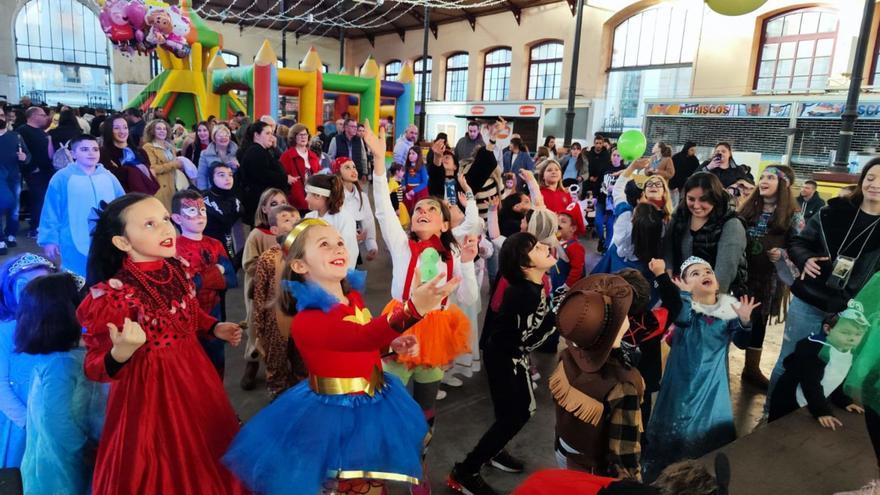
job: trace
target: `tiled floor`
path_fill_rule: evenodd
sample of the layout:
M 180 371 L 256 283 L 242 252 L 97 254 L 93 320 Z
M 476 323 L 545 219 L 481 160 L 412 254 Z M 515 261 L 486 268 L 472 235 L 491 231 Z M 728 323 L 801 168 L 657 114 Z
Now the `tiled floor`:
M 809 494 L 824 495 L 840 490 L 857 488 L 877 474 L 862 420 L 854 417 L 846 417 L 844 432 L 823 431 L 810 417 L 800 417 L 773 426 L 737 442 L 726 449 L 731 457 L 733 477 L 732 494 Z M 478 373 L 460 388 L 446 388 L 449 397 L 439 403 L 435 436 L 429 454 L 429 477 L 436 493 L 448 493 L 443 481 L 453 463 L 463 458 L 492 421 L 492 409 L 484 373 Z M 502 494 L 511 491 L 530 473 L 541 468 L 556 467 L 553 453 L 554 411 L 545 382 L 555 364 L 553 355 L 537 354 L 536 361 L 543 377 L 536 392 L 538 412 L 509 446 L 510 450 L 527 462 L 527 473 L 514 475 L 486 469 L 483 475 Z M 761 413 L 764 396 L 741 384 L 739 374 L 743 366 L 744 352 L 733 348 L 730 353 L 731 393 L 740 436 L 751 433 Z M 243 392 L 237 384 L 244 366 L 240 347 L 227 350 L 226 388 L 235 407 L 245 422 L 269 402 L 262 381 L 256 391 Z M 387 253 L 367 266 L 369 272 L 366 302 L 377 313 L 388 300 L 391 270 Z M 782 327 L 777 325 L 768 329 L 762 368 L 768 372 L 772 367 L 780 344 Z M 230 319 L 237 322 L 244 314 L 241 288 L 227 294 Z M 21 246 L 10 253 L 36 248 L 31 241 L 22 240 Z

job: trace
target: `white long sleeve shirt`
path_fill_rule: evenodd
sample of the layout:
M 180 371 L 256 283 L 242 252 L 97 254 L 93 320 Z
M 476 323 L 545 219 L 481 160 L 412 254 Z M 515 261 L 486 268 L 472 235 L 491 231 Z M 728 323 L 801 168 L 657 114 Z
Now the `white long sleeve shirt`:
M 409 245 L 409 237 L 401 225 L 398 217 L 393 208 L 387 183 L 384 176 L 374 175 L 373 188 L 373 193 L 376 210 L 375 215 L 392 259 L 392 273 L 391 296 L 398 301 L 402 301 L 404 288 L 412 255 Z M 451 297 L 451 302 L 475 300 L 478 295 L 478 290 L 473 262 L 462 263 L 458 252 L 453 252 L 453 276 L 460 276 L 462 280 L 459 286 Z M 447 269 L 445 262 L 439 261 L 437 268 L 439 273 L 446 273 Z M 419 270 L 418 261 L 415 270 Z M 441 309 L 439 305 L 432 309 Z M 472 208 L 477 208 L 475 202 Z
M 378 249 L 376 234 L 376 226 L 372 208 L 370 203 L 368 194 L 361 192 L 359 193 L 357 188 L 353 188 L 351 191 L 345 190 L 345 197 L 342 211 L 346 212 L 354 219 L 356 226 L 359 224 L 361 228 L 366 234 L 366 239 L 358 246 L 364 251 L 370 251 Z

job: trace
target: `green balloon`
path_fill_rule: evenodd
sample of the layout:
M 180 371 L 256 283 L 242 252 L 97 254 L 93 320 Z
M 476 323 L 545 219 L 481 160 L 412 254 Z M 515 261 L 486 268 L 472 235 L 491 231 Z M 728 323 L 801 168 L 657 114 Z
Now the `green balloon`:
M 617 142 L 617 148 L 622 158 L 627 161 L 630 162 L 639 158 L 643 155 L 646 149 L 647 143 L 645 135 L 639 130 L 631 129 L 622 133 Z
M 767 0 L 706 0 L 706 2 L 712 10 L 720 14 L 730 16 L 737 16 L 746 14 L 755 10 L 765 4 Z
M 419 258 L 419 265 L 421 282 L 425 283 L 429 282 L 438 276 L 439 272 L 437 265 L 441 259 L 440 255 L 436 249 L 430 247 L 424 250 L 423 250 Z

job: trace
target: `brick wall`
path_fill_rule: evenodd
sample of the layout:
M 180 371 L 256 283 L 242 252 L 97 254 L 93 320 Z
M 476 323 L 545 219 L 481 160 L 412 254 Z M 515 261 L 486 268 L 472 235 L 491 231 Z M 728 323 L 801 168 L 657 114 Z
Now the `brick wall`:
M 789 119 L 778 119 L 691 117 L 646 117 L 645 131 L 649 143 L 662 141 L 678 145 L 690 140 L 708 148 L 719 141 L 729 141 L 735 150 L 758 152 L 768 155 L 783 155 L 785 151 L 787 137 L 785 131 L 789 124 Z M 795 137 L 793 166 L 800 176 L 826 169 L 829 152 L 837 147 L 840 120 L 800 119 L 797 123 L 797 133 Z M 852 149 L 859 152 L 871 147 L 880 149 L 880 120 L 861 120 L 856 122 Z

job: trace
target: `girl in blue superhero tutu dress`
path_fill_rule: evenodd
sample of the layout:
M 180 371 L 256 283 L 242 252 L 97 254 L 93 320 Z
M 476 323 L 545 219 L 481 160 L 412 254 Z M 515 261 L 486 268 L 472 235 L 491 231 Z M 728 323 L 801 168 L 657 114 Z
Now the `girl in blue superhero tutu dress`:
M 455 289 L 458 279 L 439 287 L 446 280 L 444 275 L 417 287 L 406 303 L 387 315 L 372 319 L 358 291 L 363 285 L 363 274 L 348 270 L 348 254 L 341 235 L 322 219 L 305 219 L 283 241 L 285 259 L 278 310 L 293 317 L 291 336 L 309 370 L 309 378 L 280 396 L 245 425 L 224 457 L 224 462 L 250 489 L 259 494 L 318 494 L 323 487 L 335 493 L 345 493 L 368 484 L 381 491 L 384 480 L 417 484 L 422 476 L 421 452 L 427 425 L 420 409 L 397 378 L 382 372 L 381 351 L 390 347 L 397 353 L 410 355 L 419 352 L 417 339 L 400 334 L 418 321 L 427 309 L 435 307 Z

